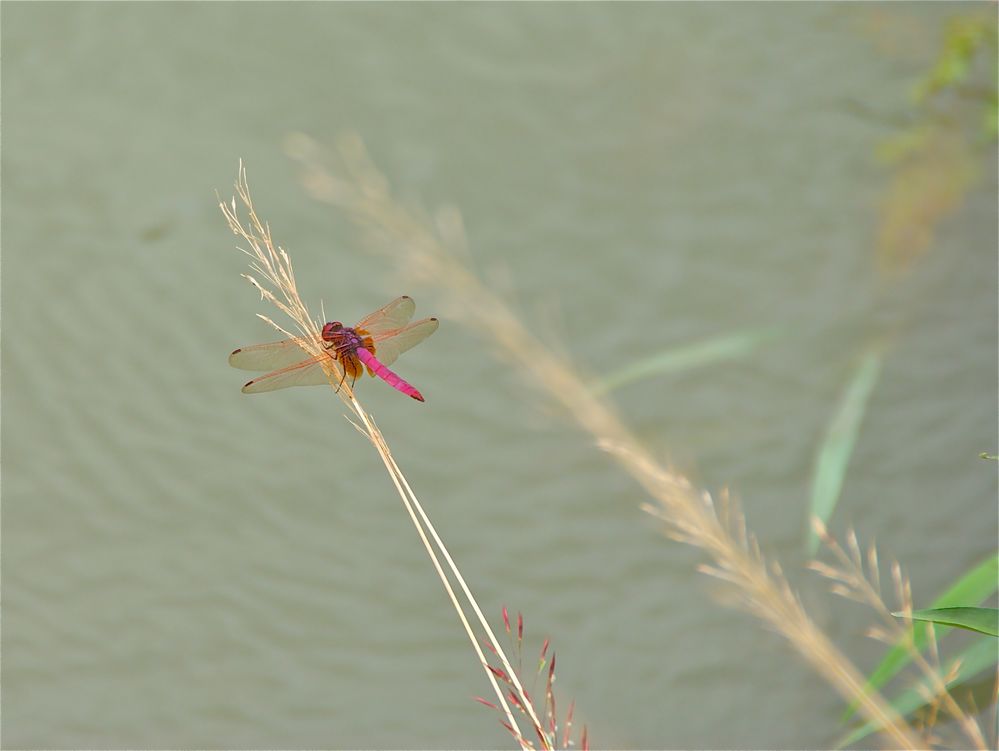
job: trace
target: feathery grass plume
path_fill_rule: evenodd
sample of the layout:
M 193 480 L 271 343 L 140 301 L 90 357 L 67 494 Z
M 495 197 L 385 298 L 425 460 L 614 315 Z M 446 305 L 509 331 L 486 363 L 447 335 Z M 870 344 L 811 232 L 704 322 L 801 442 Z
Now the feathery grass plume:
M 926 624 L 926 635 L 929 657 L 924 656 L 916 644 L 911 617 L 913 612 L 911 586 L 897 561 L 891 562 L 891 578 L 899 611 L 906 616 L 906 621 L 900 622 L 882 598 L 877 554 L 872 542 L 864 555 L 854 530 L 848 530 L 845 536 L 845 545 L 841 545 L 820 520 L 814 517 L 813 524 L 817 536 L 836 559 L 836 566 L 815 561 L 809 565 L 811 569 L 833 582 L 831 589 L 834 593 L 867 605 L 877 613 L 882 625 L 867 632 L 872 637 L 889 644 L 900 644 L 926 679 L 918 688 L 931 710 L 927 717 L 935 723 L 938 708 L 943 710 L 955 720 L 967 739 L 974 747 L 983 749 L 988 747 L 981 729 L 974 717 L 964 711 L 949 690 L 949 685 L 956 678 L 961 666 L 960 660 L 954 661 L 946 671 L 942 669 L 933 624 Z M 865 690 L 872 691 L 873 687 L 869 682 Z
M 553 687 L 555 680 L 555 652 L 548 661 L 547 654 L 551 640 L 546 638 L 541 648 L 530 693 L 524 692 L 529 702 L 539 677 L 544 676 L 545 680 L 542 707 L 535 707 L 531 717 L 544 717 L 544 724 L 534 724 L 533 728 L 542 748 L 557 749 L 567 749 L 576 744 L 572 739 L 572 726 L 575 703 L 571 702 L 561 727 L 559 725 Z M 517 671 L 522 683 L 527 683 L 522 673 L 522 661 L 524 625 L 523 616 L 518 612 L 516 635 L 511 627 L 508 611 L 504 605 L 501 613 L 505 629 L 512 648 L 516 652 Z M 507 697 L 524 715 L 529 714 L 521 699 L 511 690 Z M 500 680 L 512 686 L 510 676 L 503 670 L 489 665 L 489 670 Z M 589 748 L 587 728 L 584 724 L 580 737 L 579 745 L 585 751 Z M 533 749 L 533 744 L 520 736 L 505 723 L 501 722 L 522 746 L 526 743 Z M 499 709 L 495 705 L 480 697 L 475 700 L 493 709 Z
M 522 740 L 514 714 L 507 700 L 507 695 L 515 697 L 513 702 L 525 711 L 534 727 L 542 726 L 525 692 L 497 641 L 494 634 L 461 574 L 394 458 L 383 436 L 341 375 L 339 363 L 326 357 L 322 362 L 331 386 L 356 419 L 348 418 L 357 430 L 370 441 L 378 453 L 412 521 L 497 697 L 514 736 Z M 261 295 L 289 317 L 297 327 L 302 348 L 314 356 L 324 354 L 319 343 L 321 322 L 312 318 L 298 293 L 291 258 L 285 250 L 274 243 L 269 226 L 260 219 L 253 206 L 245 170 L 241 160 L 235 190 L 246 216 L 245 224 L 235 197 L 227 204 L 220 201 L 220 207 L 231 229 L 248 246 L 240 249 L 251 258 L 250 267 L 260 278 L 244 274 Z M 501 689 L 479 644 L 479 639 L 452 584 L 452 578 L 458 585 L 487 639 L 494 645 L 493 652 L 506 669 L 508 689 Z M 289 337 L 295 336 L 267 317 L 258 313 L 258 316 Z
M 493 290 L 483 283 L 470 268 L 460 215 L 455 208 L 443 208 L 431 217 L 394 199 L 386 180 L 373 165 L 358 136 L 340 138 L 336 154 L 328 154 L 308 136 L 297 134 L 288 138 L 287 151 L 302 166 L 304 186 L 316 200 L 343 209 L 355 223 L 371 251 L 387 255 L 407 280 L 434 286 L 443 295 L 438 301 L 460 314 L 459 319 L 481 332 L 535 385 L 543 389 L 657 501 L 644 509 L 663 521 L 672 535 L 707 552 L 713 563 L 702 570 L 731 584 L 742 606 L 786 638 L 805 660 L 849 702 L 857 698 L 861 710 L 897 747 L 914 748 L 921 744 L 913 731 L 877 692 L 864 692 L 865 678 L 809 617 L 778 567 L 768 564 L 737 510 L 718 510 L 709 494 L 696 490 L 684 476 L 664 466 L 625 425 L 613 408 L 588 388 L 589 381 L 552 347 L 545 346 Z

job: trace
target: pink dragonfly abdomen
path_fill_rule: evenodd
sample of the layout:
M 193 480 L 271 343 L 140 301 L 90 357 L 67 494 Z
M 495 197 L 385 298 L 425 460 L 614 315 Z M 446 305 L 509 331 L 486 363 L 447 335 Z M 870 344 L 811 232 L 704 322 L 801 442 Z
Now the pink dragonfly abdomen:
M 356 354 L 359 360 L 371 369 L 374 375 L 381 378 L 392 387 L 409 396 L 422 402 L 426 401 L 417 389 L 396 374 L 378 360 L 373 354 L 363 347 L 357 347 Z

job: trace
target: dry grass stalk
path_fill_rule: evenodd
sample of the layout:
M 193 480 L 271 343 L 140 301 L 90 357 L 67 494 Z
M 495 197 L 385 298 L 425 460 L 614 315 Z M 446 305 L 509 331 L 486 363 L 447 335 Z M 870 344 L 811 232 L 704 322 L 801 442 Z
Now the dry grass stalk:
M 337 393 L 356 419 L 350 421 L 374 446 L 395 486 L 487 676 L 511 727 L 517 729 L 517 723 L 506 697 L 493 675 L 465 610 L 452 585 L 451 578 L 456 581 L 481 628 L 493 644 L 497 644 L 495 636 L 464 579 L 393 456 L 382 434 L 341 375 L 338 362 L 328 359 L 323 361 L 332 388 L 339 387 Z M 243 274 L 262 295 L 295 322 L 304 349 L 314 356 L 322 354 L 319 335 L 322 322 L 312 318 L 298 294 L 291 260 L 286 251 L 273 242 L 269 226 L 260 219 L 253 207 L 245 170 L 241 161 L 235 190 L 248 219 L 244 225 L 235 196 L 229 204 L 220 201 L 220 207 L 231 229 L 249 247 L 239 248 L 251 258 L 250 266 L 259 277 Z M 526 694 L 502 650 L 497 645 L 494 651 L 512 677 L 512 695 L 523 698 Z M 524 699 L 525 710 L 534 725 L 540 727 L 541 723 L 529 702 Z M 258 316 L 289 337 L 294 336 L 265 315 Z M 522 735 L 511 729 L 515 736 L 522 739 Z
M 314 141 L 301 134 L 288 139 L 288 153 L 302 165 L 304 184 L 315 199 L 344 210 L 357 225 L 371 250 L 388 255 L 405 278 L 437 287 L 449 309 L 460 314 L 460 320 L 481 331 L 533 383 L 545 389 L 657 502 L 644 508 L 664 522 L 672 535 L 707 552 L 713 563 L 703 571 L 731 583 L 743 606 L 779 633 L 849 702 L 858 700 L 860 711 L 899 747 L 914 748 L 922 745 L 911 729 L 877 692 L 865 692 L 865 679 L 810 618 L 782 575 L 770 572 L 754 538 L 747 532 L 742 515 L 723 506 L 720 516 L 709 494 L 698 492 L 684 476 L 663 466 L 625 426 L 614 410 L 592 392 L 575 368 L 535 336 L 496 294 L 469 269 L 464 253 L 465 243 L 458 211 L 445 208 L 432 219 L 400 203 L 391 194 L 386 180 L 372 164 L 359 138 L 342 138 L 336 155 L 327 155 Z M 335 177 L 325 165 L 333 160 L 341 177 Z
M 878 558 L 873 542 L 868 548 L 866 570 L 855 532 L 851 529 L 846 532 L 846 547 L 841 546 L 820 520 L 814 519 L 813 524 L 821 541 L 837 560 L 838 567 L 818 562 L 810 563 L 810 568 L 833 582 L 830 588 L 833 592 L 871 607 L 877 613 L 882 625 L 869 630 L 870 635 L 887 644 L 901 644 L 927 681 L 927 687 L 920 684 L 917 688 L 931 708 L 926 722 L 929 728 L 935 723 L 938 708 L 942 708 L 956 721 L 969 742 L 976 748 L 988 748 L 983 732 L 971 713 L 964 712 L 947 687 L 958 677 L 960 661 L 955 661 L 943 675 L 933 623 L 925 623 L 929 659 L 915 646 L 913 622 L 911 618 L 913 607 L 911 584 L 896 560 L 891 562 L 891 576 L 899 611 L 905 616 L 901 621 L 892 615 L 892 611 L 881 597 Z
M 993 683 L 993 691 L 990 702 L 992 709 L 991 717 L 988 725 L 993 731 L 990 746 L 992 748 L 999 748 L 999 665 L 996 668 L 996 677 Z

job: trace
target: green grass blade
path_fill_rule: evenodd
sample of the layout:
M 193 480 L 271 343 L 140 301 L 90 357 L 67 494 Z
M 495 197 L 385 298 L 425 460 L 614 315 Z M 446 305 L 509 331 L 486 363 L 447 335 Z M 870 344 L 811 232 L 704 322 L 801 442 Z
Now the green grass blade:
M 969 607 L 948 607 L 917 610 L 912 612 L 910 617 L 914 620 L 924 621 L 971 630 L 995 637 L 999 635 L 999 609 L 993 608 Z M 904 613 L 897 612 L 891 614 L 897 617 L 905 617 Z
M 882 349 L 879 344 L 868 348 L 842 397 L 837 411 L 829 425 L 823 443 L 818 451 L 812 485 L 810 515 L 827 523 L 837 504 L 849 462 L 866 409 L 867 402 L 878 380 L 882 364 Z M 818 548 L 818 537 L 813 527 L 809 523 L 806 541 L 806 551 L 813 556 Z
M 739 332 L 665 350 L 637 361 L 594 382 L 591 386 L 592 393 L 601 394 L 651 376 L 686 370 L 724 360 L 745 356 L 776 335 L 777 329 L 767 328 Z
M 932 603 L 933 608 L 953 607 L 982 602 L 999 589 L 999 553 L 994 553 L 963 575 Z M 890 649 L 876 669 L 870 675 L 867 684 L 868 688 L 880 688 L 910 661 L 909 651 L 902 645 L 896 645 Z M 913 624 L 913 639 L 915 648 L 921 652 L 925 647 L 928 635 L 926 626 L 922 624 Z M 841 720 L 846 722 L 856 709 L 856 702 L 844 712 Z M 946 626 L 935 627 L 936 638 L 942 637 L 950 628 Z
M 950 661 L 940 674 L 946 676 L 956 661 L 960 660 L 961 664 L 954 679 L 948 685 L 953 686 L 966 681 L 982 671 L 999 663 L 999 646 L 993 639 L 981 638 L 967 648 L 954 660 Z M 890 703 L 902 716 L 906 716 L 926 705 L 920 688 L 914 687 L 905 691 Z M 878 730 L 878 725 L 869 722 L 838 739 L 835 745 L 837 749 L 855 743 Z M 929 679 L 924 678 L 920 683 L 924 690 L 928 690 Z

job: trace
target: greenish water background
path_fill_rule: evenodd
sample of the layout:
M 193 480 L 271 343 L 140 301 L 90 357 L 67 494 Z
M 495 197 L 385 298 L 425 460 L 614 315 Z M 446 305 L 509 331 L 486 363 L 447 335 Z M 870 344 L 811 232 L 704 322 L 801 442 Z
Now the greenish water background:
M 578 362 L 596 374 L 654 352 L 747 328 L 779 326 L 793 332 L 747 358 L 632 384 L 614 396 L 636 432 L 705 487 L 738 493 L 764 548 L 782 560 L 815 618 L 864 670 L 875 665 L 881 649 L 863 636 L 871 614 L 825 594 L 825 584 L 800 570 L 812 458 L 867 336 L 888 327 L 897 332 L 867 414 L 833 526 L 854 525 L 909 571 L 920 604 L 996 546 L 996 469 L 976 456 L 996 449 L 996 191 L 993 149 L 981 156 L 986 179 L 944 223 L 931 250 L 893 285 L 878 280 L 873 248 L 886 173 L 871 156 L 893 126 L 858 112 L 857 103 L 891 118 L 907 109 L 912 81 L 932 63 L 946 18 L 981 6 L 954 4 L 528 4 L 3 4 L 2 741 L 3 747 L 481 748 L 511 745 L 494 714 L 471 700 L 488 688 L 377 458 L 321 388 L 245 397 L 227 352 L 273 335 L 253 314 L 267 309 L 238 275 L 246 267 L 216 206 L 215 189 L 228 198 L 239 158 L 246 160 L 257 208 L 295 260 L 303 298 L 348 322 L 406 291 L 416 295 L 419 315 L 436 313 L 433 294 L 399 288 L 384 260 L 363 254 L 346 219 L 307 197 L 280 145 L 296 130 L 328 142 L 347 128 L 358 132 L 401 196 L 461 209 L 475 263 L 508 279 L 522 313 L 555 330 Z M 399 361 L 399 371 L 428 397 L 422 406 L 373 381 L 361 393 L 485 608 L 522 610 L 535 643 L 550 635 L 558 652 L 561 705 L 571 696 L 597 747 L 779 748 L 824 747 L 838 734 L 839 698 L 774 635 L 714 601 L 715 584 L 694 572 L 701 555 L 665 539 L 641 511 L 642 491 L 457 320 L 443 319 L 438 334 Z

